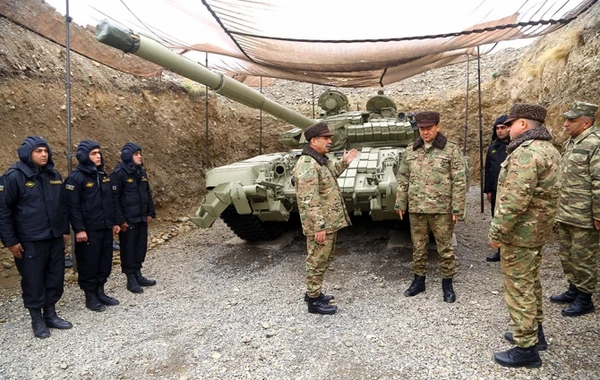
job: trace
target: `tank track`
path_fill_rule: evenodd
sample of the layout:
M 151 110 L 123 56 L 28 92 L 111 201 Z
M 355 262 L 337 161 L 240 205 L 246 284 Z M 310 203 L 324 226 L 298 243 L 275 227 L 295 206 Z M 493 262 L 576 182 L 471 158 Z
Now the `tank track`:
M 240 215 L 236 212 L 235 208 L 230 206 L 221 213 L 220 217 L 237 236 L 242 239 L 248 241 L 266 241 L 273 240 L 281 236 L 281 234 L 287 229 L 287 223 L 283 222 L 264 222 L 254 215 Z

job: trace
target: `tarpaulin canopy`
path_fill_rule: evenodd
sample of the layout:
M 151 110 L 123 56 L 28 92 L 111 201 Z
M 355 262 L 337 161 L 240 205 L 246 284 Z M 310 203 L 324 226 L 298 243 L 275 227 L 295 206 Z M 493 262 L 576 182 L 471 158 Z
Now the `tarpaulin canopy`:
M 160 41 L 171 49 L 201 63 L 205 62 L 205 53 L 209 53 L 209 67 L 233 76 L 255 76 L 279 78 L 339 87 L 358 87 L 383 86 L 431 69 L 464 61 L 470 56 L 476 56 L 478 45 L 482 54 L 490 52 L 497 42 L 539 36 L 555 31 L 588 10 L 597 0 L 528 1 L 524 0 L 464 0 L 457 2 L 442 0 L 357 2 L 310 0 L 297 1 L 275 0 L 78 0 L 72 2 L 71 14 L 75 23 L 93 25 L 105 17 Z M 50 0 L 59 11 L 64 0 Z

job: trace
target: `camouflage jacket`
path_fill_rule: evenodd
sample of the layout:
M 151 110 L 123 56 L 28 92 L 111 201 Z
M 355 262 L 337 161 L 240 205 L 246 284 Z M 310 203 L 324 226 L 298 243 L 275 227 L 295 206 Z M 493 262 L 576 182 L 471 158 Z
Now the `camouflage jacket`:
M 596 126 L 592 126 L 575 138 L 569 138 L 565 144 L 561 163 L 560 178 L 561 185 L 558 211 L 556 215 L 556 220 L 563 223 L 584 228 L 594 228 L 593 219 L 600 220 L 600 131 Z
M 544 126 L 527 131 L 510 143 L 507 149 L 508 155 L 505 161 L 501 164 L 495 212 L 489 231 L 489 240 L 518 246 L 533 248 L 543 246 L 551 233 L 558 204 L 560 154 L 550 141 L 552 136 Z
M 324 156 L 319 154 L 307 145 L 304 150 L 295 167 L 294 173 L 297 202 L 304 235 L 313 237 L 316 232 L 324 230 L 329 234 L 351 224 L 341 192 L 338 186 L 336 178 L 349 166 L 342 161 L 333 164 Z
M 426 149 L 422 138 L 417 138 L 414 143 L 404 151 L 399 168 L 397 194 L 396 198 L 395 209 L 415 213 L 438 214 L 453 214 L 460 215 L 464 213 L 466 194 L 466 179 L 465 164 L 457 144 L 448 140 L 443 134 L 438 133 L 430 148 Z

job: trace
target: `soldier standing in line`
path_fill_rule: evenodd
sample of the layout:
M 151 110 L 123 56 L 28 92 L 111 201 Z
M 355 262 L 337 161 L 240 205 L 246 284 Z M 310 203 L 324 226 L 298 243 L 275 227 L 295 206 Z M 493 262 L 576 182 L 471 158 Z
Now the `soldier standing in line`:
M 515 325 L 515 334 L 506 333 L 505 338 L 516 346 L 506 351 L 495 353 L 494 358 L 499 365 L 510 367 L 539 367 L 542 363 L 537 350 L 545 350 L 547 346 L 542 326 L 544 318 L 542 307 L 542 292 L 540 274 L 541 250 L 551 233 L 558 204 L 560 155 L 551 142 L 552 137 L 544 125 L 547 111 L 544 107 L 534 104 L 514 104 L 504 125 L 509 125 L 511 141 L 507 148 L 508 155 L 501 167 L 498 184 L 496 211 L 489 230 L 490 245 L 495 249 L 501 247 L 501 267 L 504 285 L 504 295 L 509 313 Z
M 502 115 L 495 120 L 492 141 L 487 151 L 485 163 L 485 173 L 484 192 L 491 205 L 491 213 L 493 218 L 495 207 L 497 192 L 498 178 L 500 166 L 507 156 L 506 151 L 506 147 L 510 141 L 509 128 L 504 123 L 508 117 L 507 115 Z M 500 248 L 495 253 L 485 259 L 489 262 L 496 262 L 500 261 Z
M 65 245 L 64 238 L 69 232 L 62 177 L 54 168 L 51 149 L 43 138 L 36 136 L 28 136 L 17 150 L 20 161 L 16 163 L 3 175 L 0 190 L 3 203 L 0 207 L 0 234 L 3 243 L 14 256 L 16 266 L 22 278 L 21 283 L 23 301 L 31 316 L 34 335 L 39 338 L 46 338 L 50 336 L 49 328 L 68 329 L 72 327 L 71 323 L 58 317 L 55 306 L 63 294 L 64 286 L 64 253 Z
M 304 234 L 307 238 L 306 281 L 307 291 L 305 295 L 309 313 L 334 314 L 337 310 L 337 306 L 328 304 L 334 297 L 330 295 L 324 295 L 321 290 L 324 275 L 335 254 L 335 247 L 337 231 L 349 225 L 350 221 L 341 192 L 338 186 L 336 178 L 344 171 L 358 154 L 356 148 L 344 153 L 342 161 L 332 164 L 326 155 L 330 150 L 332 133 L 325 122 L 320 122 L 311 126 L 303 132 L 308 143 L 303 150 L 294 170 L 294 175 L 298 206 Z
M 564 127 L 570 137 L 565 143 L 561 166 L 561 185 L 558 211 L 556 215 L 561 262 L 564 273 L 569 285 L 568 290 L 561 294 L 549 297 L 553 303 L 571 303 L 561 314 L 565 316 L 579 316 L 595 311 L 591 294 L 596 290 L 597 276 L 597 257 L 600 246 L 600 131 L 594 124 L 598 105 L 574 101 L 569 111 L 563 114 L 565 118 Z
M 115 209 L 115 221 L 120 227 L 119 237 L 120 247 L 121 267 L 127 278 L 127 289 L 134 293 L 143 293 L 142 286 L 155 286 L 156 281 L 142 276 L 141 269 L 147 253 L 148 224 L 156 215 L 148 178 L 143 166 L 142 148 L 135 143 L 129 142 L 123 145 L 121 152 L 121 161 L 111 173 L 110 178 L 113 190 Z
M 411 146 L 407 147 L 402 156 L 399 170 L 396 202 L 394 206 L 402 220 L 408 209 L 410 220 L 411 237 L 413 245 L 413 258 L 412 267 L 414 278 L 409 288 L 404 292 L 404 296 L 414 296 L 425 291 L 425 280 L 428 266 L 427 247 L 430 231 L 434 234 L 439 255 L 438 263 L 442 277 L 443 300 L 451 304 L 457 299 L 451 282 L 455 273 L 455 257 L 452 237 L 454 226 L 462 215 L 465 207 L 466 197 L 466 180 L 465 165 L 457 144 L 449 140 L 440 131 L 440 117 L 438 112 L 418 112 L 415 116 L 420 135 Z
M 91 140 L 82 140 L 77 148 L 76 155 L 79 165 L 69 176 L 66 181 L 66 192 L 69 211 L 69 218 L 72 228 L 76 235 L 75 251 L 78 274 L 78 284 L 85 294 L 85 303 L 87 308 L 94 311 L 104 311 L 107 306 L 118 305 L 120 301 L 105 294 L 104 286 L 112 270 L 113 244 L 113 234 L 120 232 L 120 226 L 115 223 L 112 188 L 110 179 L 104 171 L 104 162 L 99 143 Z

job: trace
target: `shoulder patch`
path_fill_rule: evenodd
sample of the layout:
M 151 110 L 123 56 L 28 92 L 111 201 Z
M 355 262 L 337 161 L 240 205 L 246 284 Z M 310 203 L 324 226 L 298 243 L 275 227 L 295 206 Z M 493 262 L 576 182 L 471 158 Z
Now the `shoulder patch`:
M 26 186 L 31 188 L 35 186 L 35 182 L 29 181 L 25 183 L 25 187 Z
M 133 183 L 134 181 L 134 179 L 132 178 L 127 178 L 127 183 Z
M 68 190 L 73 191 L 75 187 L 73 187 L 75 186 L 71 184 L 67 184 L 65 187 L 67 191 Z
M 93 182 L 87 182 L 85 186 L 85 187 L 90 188 L 91 188 L 95 185 L 94 184 Z

